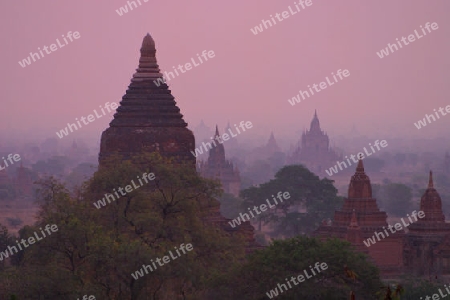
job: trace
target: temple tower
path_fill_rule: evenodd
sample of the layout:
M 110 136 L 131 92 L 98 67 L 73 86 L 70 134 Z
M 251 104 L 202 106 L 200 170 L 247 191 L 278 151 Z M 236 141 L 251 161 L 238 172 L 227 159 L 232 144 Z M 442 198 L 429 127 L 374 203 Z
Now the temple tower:
M 428 187 L 421 199 L 420 206 L 420 210 L 424 212 L 425 216 L 420 218 L 409 226 L 409 232 L 407 236 L 407 244 L 405 248 L 405 263 L 409 271 L 416 275 L 433 276 L 446 275 L 450 274 L 450 224 L 445 222 L 445 217 L 442 210 L 442 201 L 440 195 L 434 187 L 432 172 L 430 170 Z
M 220 136 L 217 125 L 214 139 L 215 140 L 209 143 L 215 143 L 213 147 L 209 150 L 209 154 L 207 162 L 199 162 L 199 171 L 202 176 L 206 178 L 219 179 L 222 184 L 224 191 L 238 197 L 241 183 L 240 176 L 238 169 L 234 167 L 232 162 L 226 160 L 225 156 L 225 152 L 224 145 L 218 142 Z
M 351 178 L 348 190 L 348 197 L 344 199 L 344 203 L 341 210 L 335 211 L 334 220 L 331 225 L 323 224 L 312 234 L 323 239 L 330 237 L 335 237 L 349 241 L 360 251 L 368 253 L 384 275 L 398 274 L 402 272 L 403 264 L 403 247 L 404 231 L 402 230 L 392 233 L 388 231 L 388 235 L 384 232 L 388 227 L 386 212 L 379 210 L 375 198 L 372 198 L 372 189 L 370 179 L 365 172 L 362 159 L 359 159 L 355 174 Z M 376 240 L 375 244 L 364 244 L 364 241 L 374 236 L 375 232 L 382 233 L 380 240 Z
M 288 160 L 288 163 L 293 164 L 299 163 L 304 165 L 312 172 L 319 175 L 325 175 L 325 169 L 334 164 L 338 160 L 340 160 L 340 156 L 330 148 L 328 135 L 320 129 L 320 124 L 316 110 L 310 125 L 310 129 L 303 132 L 301 139 L 301 146 L 297 148 Z
M 99 158 L 99 167 L 103 165 L 106 158 L 116 152 L 127 158 L 140 153 L 157 151 L 164 157 L 173 158 L 179 162 L 183 161 L 191 163 L 195 167 L 195 158 L 191 152 L 195 147 L 195 141 L 193 133 L 189 129 L 167 85 L 164 81 L 157 62 L 155 43 L 152 37 L 148 33 L 143 40 L 140 54 L 139 65 L 124 96 L 123 96 L 114 118 L 110 123 L 110 127 L 102 133 Z
M 282 152 L 277 143 L 274 136 L 273 132 L 271 132 L 271 134 L 269 138 L 268 142 L 265 148 L 266 148 L 267 154 L 270 156 L 278 152 Z

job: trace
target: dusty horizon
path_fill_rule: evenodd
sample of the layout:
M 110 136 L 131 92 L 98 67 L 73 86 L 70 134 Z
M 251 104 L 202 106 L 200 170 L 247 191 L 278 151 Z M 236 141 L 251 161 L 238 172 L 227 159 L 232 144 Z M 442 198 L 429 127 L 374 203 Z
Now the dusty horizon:
M 350 1 L 343 3 L 323 3 L 312 0 L 312 5 L 255 35 L 251 29 L 295 4 L 291 1 L 272 3 L 206 3 L 202 1 L 178 4 L 175 10 L 171 4 L 145 3 L 121 16 L 115 11 L 128 2 L 115 0 L 107 4 L 94 4 L 84 1 L 73 3 L 10 3 L 1 5 L 7 13 L 0 29 L 9 42 L 4 45 L 1 76 L 4 87 L 4 104 L 7 110 L 0 122 L 4 136 L 12 135 L 56 137 L 56 132 L 107 102 L 120 102 L 137 67 L 142 38 L 149 32 L 156 42 L 157 58 L 161 71 L 173 71 L 173 66 L 190 62 L 205 50 L 213 50 L 216 57 L 167 82 L 191 131 L 203 120 L 210 128 L 250 120 L 254 125 L 251 134 L 268 137 L 272 131 L 279 137 L 298 139 L 301 131 L 308 127 L 316 108 L 323 128 L 332 138 L 347 135 L 354 125 L 359 133 L 370 137 L 424 139 L 446 136 L 450 118 L 445 116 L 418 130 L 413 124 L 442 107 L 450 105 L 448 97 L 450 87 L 443 80 L 448 77 L 449 23 L 445 18 L 450 4 L 443 1 L 425 3 L 417 1 L 389 3 L 387 7 L 379 4 Z M 340 69 L 350 71 L 350 76 L 292 106 L 288 101 L 310 85 L 318 84 Z M 420 28 L 428 22 L 438 24 L 438 28 L 383 58 L 375 54 L 392 43 L 417 31 L 424 35 Z M 71 139 L 100 136 L 114 116 L 110 113 L 64 138 Z M 22 68 L 18 62 L 58 40 L 64 46 Z M 79 32 L 79 39 L 63 41 L 69 32 Z M 38 10 L 44 14 L 34 14 Z

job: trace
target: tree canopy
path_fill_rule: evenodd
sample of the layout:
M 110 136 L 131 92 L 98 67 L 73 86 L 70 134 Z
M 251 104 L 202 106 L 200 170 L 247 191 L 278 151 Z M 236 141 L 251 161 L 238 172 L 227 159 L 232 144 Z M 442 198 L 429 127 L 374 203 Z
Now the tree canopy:
M 274 241 L 269 247 L 255 252 L 251 255 L 246 263 L 237 267 L 218 282 L 216 291 L 209 299 L 238 299 L 242 300 L 249 299 L 269 299 L 268 293 L 280 284 L 284 284 L 293 277 L 304 274 L 304 269 L 311 275 L 310 266 L 314 267 L 317 262 L 326 263 L 327 269 L 306 280 L 297 284 L 291 283 L 292 288 L 283 291 L 275 299 L 320 299 L 335 300 L 348 299 L 351 290 L 355 293 L 357 299 L 377 299 L 375 295 L 382 285 L 378 269 L 367 260 L 367 255 L 354 251 L 349 242 L 336 239 L 331 239 L 323 242 L 318 239 L 298 236 L 290 239 Z
M 325 178 L 321 179 L 302 165 L 292 165 L 284 167 L 277 172 L 274 179 L 262 184 L 258 187 L 251 187 L 241 191 L 241 196 L 244 200 L 242 208 L 246 210 L 249 207 L 257 206 L 266 203 L 266 198 L 270 200 L 272 195 L 277 195 L 278 192 L 289 192 L 290 198 L 282 203 L 278 204 L 275 208 L 258 216 L 258 221 L 263 223 L 272 225 L 275 237 L 285 236 L 290 237 L 302 234 L 308 234 L 317 228 L 323 219 L 331 218 L 335 210 L 342 205 L 342 198 L 337 196 L 337 190 L 333 185 L 333 181 Z
M 24 239 L 48 224 L 57 224 L 58 231 L 25 249 L 15 267 L 8 270 L 8 278 L 15 278 L 8 287 L 0 286 L 10 294 L 16 294 L 21 299 L 40 299 L 75 298 L 81 295 L 94 295 L 98 299 L 171 299 L 182 296 L 186 299 L 199 299 L 207 288 L 207 282 L 217 274 L 225 272 L 244 257 L 244 247 L 241 236 L 232 236 L 216 227 L 205 223 L 210 210 L 217 207 L 214 198 L 220 191 L 216 183 L 199 177 L 192 166 L 173 166 L 156 154 L 139 156 L 128 162 L 116 156 L 109 161 L 110 168 L 101 168 L 83 187 L 79 193 L 71 195 L 65 186 L 52 177 L 41 181 L 38 196 L 40 208 L 36 224 L 23 229 L 20 234 Z M 124 187 L 145 172 L 155 174 L 155 179 L 100 208 L 92 204 L 119 187 Z M 137 279 L 131 275 L 145 265 L 150 265 L 152 260 L 166 256 L 183 242 L 193 244 L 193 250 Z M 17 278 L 28 278 L 25 281 Z

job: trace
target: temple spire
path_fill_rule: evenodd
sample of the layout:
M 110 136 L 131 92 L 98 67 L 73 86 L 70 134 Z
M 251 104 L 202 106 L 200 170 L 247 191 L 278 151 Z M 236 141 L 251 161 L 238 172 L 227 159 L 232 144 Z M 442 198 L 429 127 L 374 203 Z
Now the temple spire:
M 218 127 L 217 123 L 216 126 L 215 137 L 219 136 Z
M 356 170 L 357 173 L 363 173 L 365 172 L 363 163 L 362 158 L 360 155 L 358 162 L 358 164 Z
M 428 188 L 434 188 L 432 173 L 431 169 L 429 175 L 429 181 Z
M 108 128 L 102 133 L 99 158 L 99 163 L 106 166 L 108 157 L 117 152 L 123 155 L 126 159 L 144 152 L 160 152 L 163 157 L 173 158 L 176 163 L 186 161 L 195 167 L 196 156 L 191 153 L 195 148 L 195 139 L 193 133 L 188 129 L 175 99 L 164 80 L 156 59 L 155 42 L 149 33 L 143 37 L 138 66 L 124 95 Z
M 143 39 L 142 45 L 140 50 L 141 52 L 141 56 L 144 57 L 155 57 L 156 49 L 155 42 L 148 32 L 147 34 Z
M 366 174 L 364 168 L 362 157 L 360 157 L 358 163 L 355 173 L 351 178 L 348 193 L 348 198 L 359 198 L 361 199 L 372 198 L 372 190 L 370 180 Z
M 320 123 L 317 115 L 317 111 L 315 110 L 314 116 L 311 122 L 310 128 L 310 132 L 315 133 L 320 133 L 321 131 L 320 127 Z

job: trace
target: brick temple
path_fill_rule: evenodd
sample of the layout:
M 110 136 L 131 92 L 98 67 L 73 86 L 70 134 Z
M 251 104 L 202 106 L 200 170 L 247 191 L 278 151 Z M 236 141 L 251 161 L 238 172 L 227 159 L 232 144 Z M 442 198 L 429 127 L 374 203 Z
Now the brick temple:
M 124 96 L 123 96 L 114 118 L 110 123 L 110 127 L 102 133 L 99 158 L 99 164 L 101 168 L 106 158 L 116 152 L 127 158 L 143 152 L 158 152 L 165 157 L 190 163 L 195 167 L 195 157 L 189 152 L 195 148 L 195 140 L 192 131 L 188 129 L 181 113 L 166 83 L 159 83 L 159 87 L 153 82 L 163 76 L 157 63 L 155 43 L 152 37 L 148 34 L 144 37 L 140 53 L 139 65 Z
M 320 124 L 316 110 L 310 125 L 310 129 L 303 132 L 301 139 L 301 146 L 297 147 L 291 157 L 288 158 L 288 164 L 303 164 L 312 172 L 318 175 L 326 175 L 324 170 L 331 165 L 335 165 L 336 161 L 343 159 L 334 150 L 330 148 L 328 135 L 320 128 Z
M 216 145 L 209 150 L 209 154 L 207 162 L 200 161 L 198 165 L 198 169 L 201 175 L 206 178 L 214 179 L 218 179 L 222 184 L 224 191 L 237 197 L 239 196 L 241 181 L 239 171 L 230 161 L 226 160 L 225 155 L 225 149 L 223 144 L 217 142 L 217 137 L 220 137 L 217 125 L 216 126 L 216 131 L 214 136 Z
M 405 256 L 405 264 L 409 273 L 419 276 L 435 277 L 450 274 L 450 224 L 445 222 L 445 217 L 442 210 L 442 201 L 440 195 L 434 187 L 432 172 L 430 171 L 428 186 L 420 202 L 420 210 L 425 212 L 425 217 L 412 224 L 408 227 L 409 231 L 406 239 Z
M 161 156 L 173 159 L 174 165 L 183 162 L 196 167 L 196 159 L 193 155 L 195 146 L 195 139 L 193 133 L 189 130 L 177 105 L 166 83 L 159 82 L 159 87 L 154 81 L 163 76 L 157 63 L 155 42 L 148 33 L 144 38 L 140 52 L 139 66 L 135 73 L 127 90 L 108 128 L 102 133 L 99 157 L 99 167 L 108 167 L 105 161 L 108 157 L 117 153 L 126 159 L 145 152 L 158 152 Z M 224 218 L 220 213 L 220 203 L 216 199 L 211 206 L 206 209 L 208 216 L 203 220 L 207 224 L 212 224 L 231 234 L 239 234 L 244 236 L 247 242 L 247 252 L 260 247 L 256 242 L 254 236 L 254 229 L 250 222 L 244 222 L 237 228 L 232 228 L 228 223 L 229 219 Z M 217 157 L 224 155 L 223 149 L 218 148 Z
M 348 197 L 344 199 L 343 209 L 335 212 L 334 219 L 331 223 L 323 222 L 313 235 L 322 239 L 334 237 L 349 241 L 356 250 L 368 254 L 371 259 L 379 268 L 383 277 L 395 277 L 407 274 L 428 278 L 439 278 L 450 275 L 450 223 L 446 223 L 442 208 L 442 201 L 440 195 L 434 187 L 432 172 L 430 171 L 428 187 L 421 199 L 419 210 L 424 212 L 425 216 L 413 222 L 408 222 L 407 231 L 398 231 L 394 233 L 389 232 L 389 236 L 368 247 L 362 242 L 374 236 L 374 232 L 383 232 L 387 227 L 387 214 L 379 209 L 375 200 L 372 196 L 372 190 L 369 177 L 365 173 L 363 163 L 360 159 L 355 173 L 351 178 L 348 191 Z M 407 215 L 403 219 L 408 220 Z
M 368 247 L 363 244 L 363 240 L 373 237 L 374 232 L 383 232 L 388 226 L 386 212 L 380 210 L 377 205 L 376 199 L 372 197 L 372 188 L 370 179 L 365 172 L 362 159 L 359 159 L 355 174 L 351 178 L 348 190 L 348 197 L 344 199 L 344 203 L 342 209 L 335 212 L 334 219 L 332 224 L 324 223 L 312 234 L 322 239 L 334 237 L 346 240 L 352 243 L 357 250 L 367 253 L 378 267 L 383 275 L 399 275 L 403 270 L 403 251 L 404 231 L 398 231 Z

